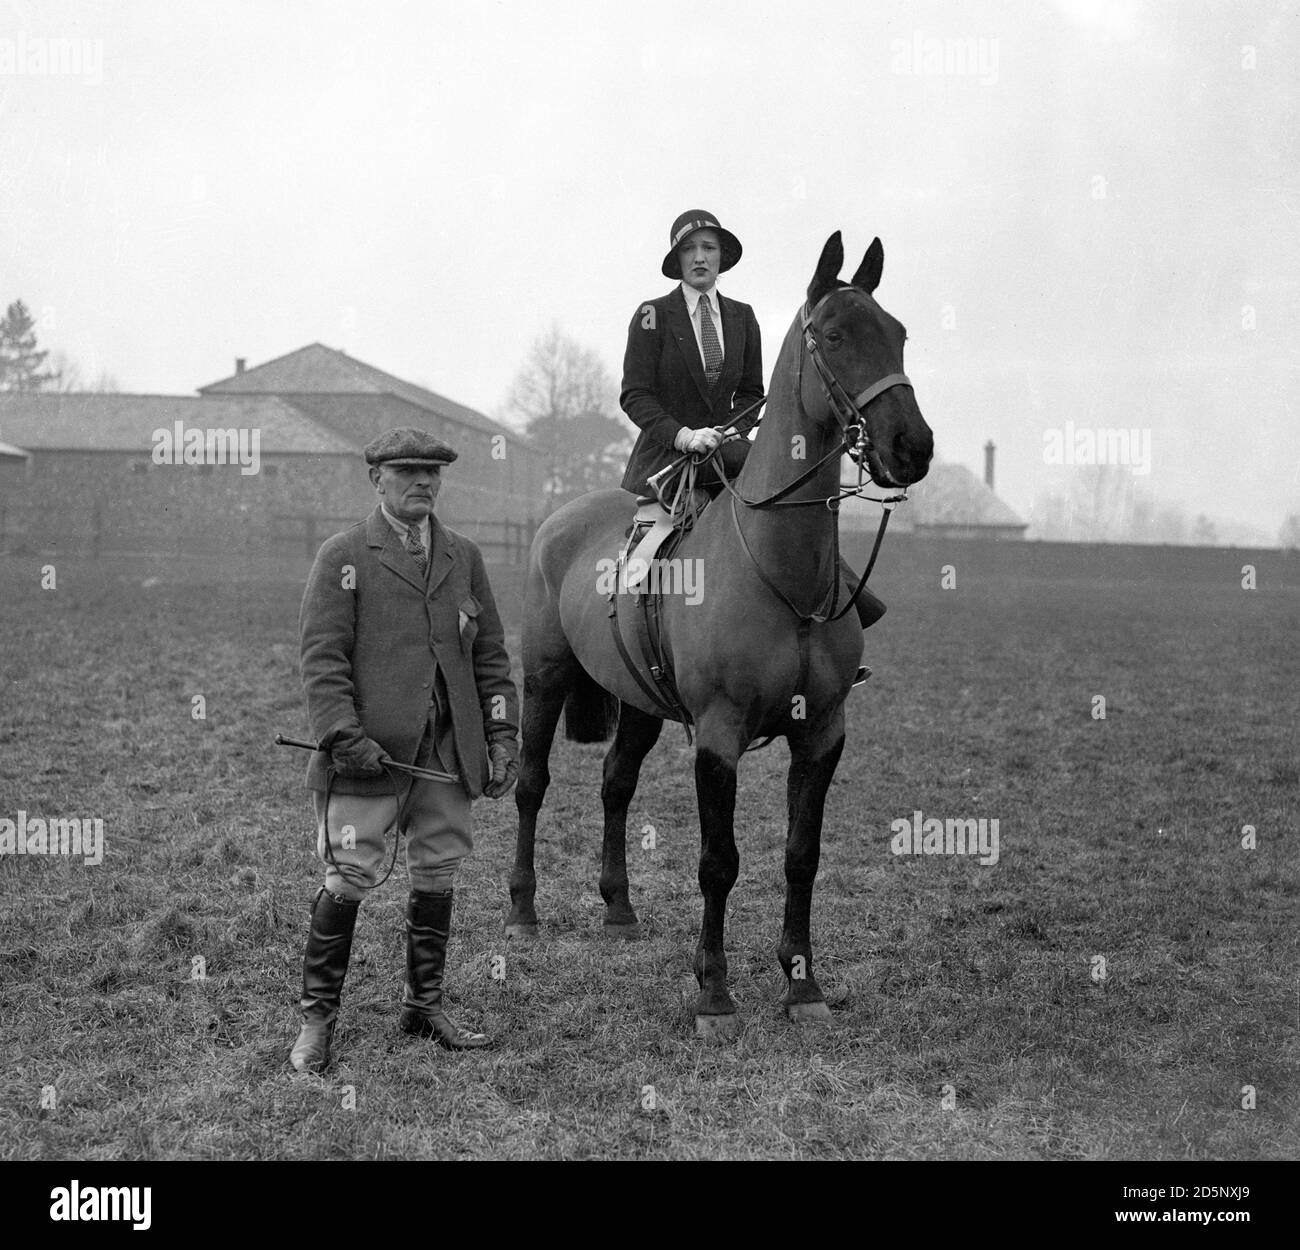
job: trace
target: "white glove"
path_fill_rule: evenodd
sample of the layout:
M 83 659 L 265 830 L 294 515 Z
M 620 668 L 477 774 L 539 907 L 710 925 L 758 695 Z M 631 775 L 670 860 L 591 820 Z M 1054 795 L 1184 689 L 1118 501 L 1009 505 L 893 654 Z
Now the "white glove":
M 692 429 L 684 426 L 674 440 L 674 446 L 680 451 L 695 454 L 707 454 L 721 444 L 723 438 L 714 428 Z

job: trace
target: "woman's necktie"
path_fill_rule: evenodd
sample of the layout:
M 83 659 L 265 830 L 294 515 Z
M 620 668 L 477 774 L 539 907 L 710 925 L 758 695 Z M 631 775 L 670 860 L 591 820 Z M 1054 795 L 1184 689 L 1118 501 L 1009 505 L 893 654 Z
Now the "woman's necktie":
M 723 358 L 723 352 L 710 314 L 708 298 L 701 294 L 699 301 L 699 311 L 706 380 L 710 388 L 716 383 L 720 375 Z

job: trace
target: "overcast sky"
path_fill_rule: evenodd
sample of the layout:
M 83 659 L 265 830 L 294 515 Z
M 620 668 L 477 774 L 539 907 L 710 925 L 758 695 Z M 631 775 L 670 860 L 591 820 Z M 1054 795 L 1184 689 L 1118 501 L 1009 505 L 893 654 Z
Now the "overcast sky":
M 1162 499 L 1257 527 L 1268 541 L 1300 500 L 1296 346 L 1300 341 L 1300 34 L 1295 3 L 864 4 L 859 0 L 721 4 L 473 3 L 29 3 L 0 0 L 0 304 L 22 297 L 40 320 L 40 341 L 134 392 L 182 393 L 316 340 L 496 416 L 534 337 L 553 322 L 601 355 L 616 380 L 633 308 L 669 287 L 658 271 L 672 218 L 689 207 L 709 208 L 744 242 L 744 257 L 719 288 L 756 308 L 768 372 L 828 234 L 844 231 L 847 278 L 876 234 L 887 256 L 878 299 L 910 328 L 907 364 L 942 457 L 980 470 L 985 439 L 998 443 L 998 492 L 1024 514 L 1055 471 L 1044 463 L 1044 431 L 1074 426 L 1150 429 L 1150 489 Z M 88 40 L 75 73 L 42 73 L 39 40 Z

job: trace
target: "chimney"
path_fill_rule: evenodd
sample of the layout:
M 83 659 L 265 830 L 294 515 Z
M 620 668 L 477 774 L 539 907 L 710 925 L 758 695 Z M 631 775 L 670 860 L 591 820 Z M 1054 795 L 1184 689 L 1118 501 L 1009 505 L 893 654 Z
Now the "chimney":
M 984 479 L 986 485 L 990 490 L 994 490 L 994 462 L 995 446 L 991 439 L 986 442 L 984 449 L 985 455 Z
M 235 358 L 235 372 L 236 376 L 244 373 L 246 365 L 246 358 Z

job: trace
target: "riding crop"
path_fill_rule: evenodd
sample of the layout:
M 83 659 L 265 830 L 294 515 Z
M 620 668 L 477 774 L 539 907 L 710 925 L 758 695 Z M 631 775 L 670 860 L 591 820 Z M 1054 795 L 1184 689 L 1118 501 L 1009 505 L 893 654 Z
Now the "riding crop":
M 402 763 L 389 759 L 382 761 L 384 767 L 394 769 L 419 779 L 442 782 L 458 783 L 460 779 L 457 775 L 433 769 L 428 769 Z M 323 751 L 328 749 L 316 743 L 287 737 L 277 732 L 274 739 L 275 745 L 288 746 L 313 751 Z

